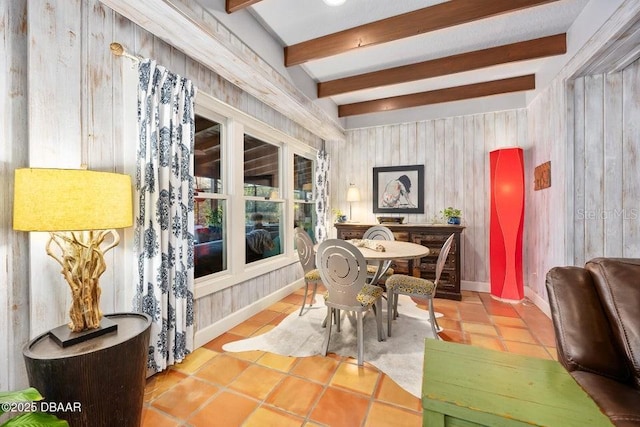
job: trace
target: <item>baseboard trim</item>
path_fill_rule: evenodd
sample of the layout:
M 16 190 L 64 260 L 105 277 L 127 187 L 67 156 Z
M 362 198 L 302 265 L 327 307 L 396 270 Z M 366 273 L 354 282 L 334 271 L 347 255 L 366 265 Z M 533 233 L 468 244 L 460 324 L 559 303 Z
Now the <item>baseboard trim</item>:
M 531 300 L 547 317 L 551 318 L 551 315 L 549 303 L 546 300 L 536 293 L 529 287 L 525 286 L 524 288 L 525 292 L 525 296 Z M 490 293 L 490 283 L 486 282 L 481 282 L 461 280 L 461 288 L 462 290 L 479 292 Z
M 220 320 L 197 331 L 194 337 L 194 348 L 198 348 L 226 332 L 256 314 L 282 299 L 304 285 L 304 279 L 302 278 L 287 285 L 275 292 L 243 308 Z
M 550 307 L 549 303 L 539 295 L 533 291 L 530 287 L 525 287 L 525 296 L 531 300 L 547 317 L 551 318 L 551 314 Z

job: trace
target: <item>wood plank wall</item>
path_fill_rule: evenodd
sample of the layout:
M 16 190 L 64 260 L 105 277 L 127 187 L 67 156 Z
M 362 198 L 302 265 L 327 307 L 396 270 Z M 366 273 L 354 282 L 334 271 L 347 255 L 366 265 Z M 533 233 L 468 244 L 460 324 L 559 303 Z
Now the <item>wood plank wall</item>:
M 376 222 L 376 215 L 372 213 L 373 167 L 382 166 L 423 164 L 425 168 L 425 214 L 415 214 L 405 215 L 405 221 L 417 223 L 440 221 L 440 211 L 450 205 L 462 209 L 462 224 L 466 227 L 462 242 L 463 250 L 462 281 L 489 282 L 488 257 L 489 195 L 489 151 L 503 146 L 524 146 L 527 140 L 527 126 L 526 109 L 514 110 L 360 129 L 348 131 L 346 143 L 333 145 L 330 149 L 332 170 L 331 175 L 331 208 L 338 208 L 349 214 L 349 203 L 345 201 L 348 184 L 353 183 L 360 189 L 361 201 L 353 203 L 353 219 L 362 222 Z
M 132 53 L 154 59 L 174 72 L 192 79 L 200 92 L 209 94 L 255 117 L 273 127 L 313 147 L 319 147 L 321 139 L 272 109 L 156 37 L 115 13 L 96 0 L 73 0 L 62 2 L 52 2 L 45 0 L 29 0 L 29 101 L 29 148 L 31 166 L 79 168 L 81 159 L 85 156 L 89 168 L 122 172 L 130 159 L 123 158 L 135 141 L 124 141 L 122 65 L 129 66 L 129 60 L 113 56 L 108 47 L 112 41 L 120 42 Z M 46 256 L 44 249 L 45 236 L 32 237 L 31 257 L 31 337 L 66 321 L 69 290 L 55 263 Z M 302 276 L 302 270 L 293 265 L 262 277 L 254 279 L 196 301 L 198 329 L 288 284 Z M 130 301 L 123 297 L 133 284 L 126 282 L 127 275 L 118 268 L 131 253 L 131 249 L 122 244 L 109 254 L 107 271 L 101 278 L 103 312 L 130 310 Z M 232 33 L 227 34 L 234 43 L 241 43 Z M 86 157 L 83 152 L 83 140 L 87 143 Z
M 573 261 L 575 265 L 582 265 L 590 259 L 598 256 L 613 257 L 640 257 L 640 122 L 640 61 L 635 61 L 621 72 L 586 76 L 575 79 L 573 96 L 575 129 L 574 174 L 575 189 L 573 226 L 575 230 L 573 244 Z
M 22 346 L 28 341 L 29 325 L 29 313 L 28 264 L 24 261 L 28 256 L 28 233 L 12 231 L 12 216 L 14 177 L 14 169 L 26 166 L 28 161 L 27 130 L 27 30 L 25 25 L 27 9 L 27 0 L 15 0 L 0 3 L 0 78 L 0 98 L 4 100 L 0 105 L 0 174 L 0 224 L 2 228 L 0 235 L 0 259 L 2 263 L 0 270 L 0 348 L 0 390 L 12 390 L 26 386 L 27 382 L 25 366 L 22 355 Z

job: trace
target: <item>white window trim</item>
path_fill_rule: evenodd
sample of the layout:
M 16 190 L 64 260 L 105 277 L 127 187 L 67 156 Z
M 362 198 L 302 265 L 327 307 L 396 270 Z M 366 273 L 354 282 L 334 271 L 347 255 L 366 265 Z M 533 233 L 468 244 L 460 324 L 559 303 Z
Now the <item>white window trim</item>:
M 199 298 L 298 262 L 298 257 L 293 248 L 293 155 L 297 154 L 314 160 L 318 154 L 316 149 L 225 103 L 199 91 L 195 104 L 196 113 L 224 124 L 225 130 L 222 143 L 223 157 L 223 186 L 228 205 L 227 215 L 227 270 L 196 279 L 195 283 L 194 298 Z M 245 133 L 280 147 L 281 174 L 283 178 L 280 182 L 280 201 L 284 202 L 283 212 L 285 228 L 284 233 L 283 254 L 249 264 L 244 264 L 245 246 L 237 243 L 245 233 L 245 221 L 233 221 L 233 213 L 244 212 L 245 198 L 243 190 L 244 179 L 242 167 L 232 167 L 243 164 L 244 159 L 243 142 Z

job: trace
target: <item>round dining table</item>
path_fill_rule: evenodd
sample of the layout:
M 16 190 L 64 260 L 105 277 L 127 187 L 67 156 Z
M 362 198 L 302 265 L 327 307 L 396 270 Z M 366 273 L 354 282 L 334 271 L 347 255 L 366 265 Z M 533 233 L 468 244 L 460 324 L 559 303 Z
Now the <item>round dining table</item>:
M 382 266 L 385 261 L 397 259 L 410 260 L 409 274 L 412 274 L 412 261 L 429 255 L 429 248 L 415 243 L 401 241 L 379 240 L 371 240 L 375 243 L 384 247 L 384 251 L 371 249 L 367 247 L 355 245 L 360 251 L 366 260 L 378 263 L 376 273 L 370 281 L 370 283 L 376 283 L 384 272 Z M 346 242 L 355 243 L 361 242 L 361 240 L 346 240 Z M 318 245 L 314 245 L 314 251 L 317 250 Z

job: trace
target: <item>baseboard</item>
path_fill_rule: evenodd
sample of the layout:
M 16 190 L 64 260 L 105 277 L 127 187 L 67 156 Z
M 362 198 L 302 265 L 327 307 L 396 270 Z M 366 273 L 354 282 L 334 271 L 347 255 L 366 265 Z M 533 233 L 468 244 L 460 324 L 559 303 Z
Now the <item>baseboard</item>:
M 461 290 L 480 292 L 489 293 L 490 291 L 490 284 L 486 282 L 482 282 L 472 281 L 461 280 Z
M 551 318 L 550 306 L 546 300 L 537 294 L 529 287 L 525 286 L 524 288 L 525 292 L 525 296 L 531 300 L 544 314 Z M 490 293 L 490 283 L 485 282 L 481 282 L 461 280 L 461 288 L 462 290 L 479 292 Z
M 525 287 L 525 296 L 531 300 L 547 317 L 551 318 L 551 313 L 549 304 L 547 300 L 546 300 L 536 293 L 529 287 Z
M 304 280 L 302 278 L 289 284 L 275 292 L 243 308 L 220 320 L 197 331 L 194 337 L 194 349 L 200 347 L 219 336 L 256 314 L 282 299 L 304 285 Z

